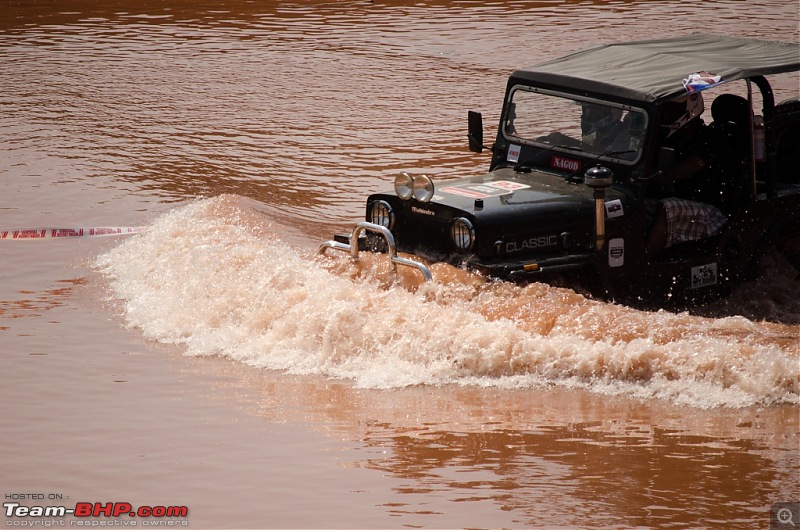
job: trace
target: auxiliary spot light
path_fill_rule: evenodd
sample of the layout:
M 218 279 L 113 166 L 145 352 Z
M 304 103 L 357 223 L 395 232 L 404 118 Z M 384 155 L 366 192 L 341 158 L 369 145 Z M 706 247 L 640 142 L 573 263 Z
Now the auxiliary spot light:
M 394 184 L 395 192 L 400 199 L 405 200 L 409 200 L 412 196 L 418 201 L 424 203 L 428 203 L 432 198 L 434 194 L 434 185 L 431 179 L 427 175 L 412 176 L 405 172 L 403 172 L 396 176 Z
M 400 199 L 405 200 L 409 200 L 413 194 L 413 179 L 407 172 L 402 172 L 396 176 L 394 183 L 395 192 Z

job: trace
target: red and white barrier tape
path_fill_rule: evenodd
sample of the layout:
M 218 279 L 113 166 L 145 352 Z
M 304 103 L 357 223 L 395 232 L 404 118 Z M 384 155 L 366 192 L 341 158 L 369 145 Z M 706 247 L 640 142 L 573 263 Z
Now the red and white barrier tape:
M 77 228 L 44 228 L 22 229 L 0 229 L 0 240 L 37 240 L 54 238 L 59 239 L 67 238 L 100 237 L 126 235 L 138 233 L 146 230 L 146 227 L 81 227 Z

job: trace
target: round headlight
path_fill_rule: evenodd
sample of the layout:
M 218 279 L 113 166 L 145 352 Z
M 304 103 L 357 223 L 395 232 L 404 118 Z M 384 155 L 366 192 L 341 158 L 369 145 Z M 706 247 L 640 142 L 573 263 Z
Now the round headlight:
M 403 200 L 409 200 L 412 196 L 414 192 L 413 186 L 414 184 L 413 178 L 406 172 L 402 172 L 396 176 L 394 183 L 394 188 L 398 197 Z
M 368 217 L 370 222 L 382 226 L 391 230 L 393 227 L 395 220 L 395 215 L 391 205 L 387 202 L 382 200 L 378 200 L 370 203 L 368 210 Z
M 466 218 L 459 217 L 453 220 L 450 228 L 451 238 L 456 249 L 463 251 L 469 251 L 473 246 L 475 238 L 475 232 L 472 223 Z
M 413 178 L 413 190 L 414 196 L 419 202 L 426 203 L 430 201 L 434 194 L 434 185 L 430 178 L 425 175 L 421 175 Z

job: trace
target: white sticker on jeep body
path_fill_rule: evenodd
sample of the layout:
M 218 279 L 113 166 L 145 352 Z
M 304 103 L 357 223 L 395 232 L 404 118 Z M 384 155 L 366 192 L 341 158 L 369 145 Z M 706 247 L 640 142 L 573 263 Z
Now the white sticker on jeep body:
M 691 288 L 693 289 L 717 284 L 718 275 L 717 274 L 717 262 L 691 268 Z
M 609 267 L 619 267 L 624 265 L 624 238 L 614 238 L 609 240 L 608 245 L 608 261 Z
M 621 200 L 617 199 L 605 202 L 606 216 L 608 219 L 624 216 L 624 211 L 623 206 Z
M 512 193 L 517 190 L 530 188 L 529 185 L 511 181 L 492 181 L 494 182 L 464 184 L 440 188 L 438 191 L 442 193 L 464 196 L 472 198 L 487 198 L 492 196 L 507 195 Z

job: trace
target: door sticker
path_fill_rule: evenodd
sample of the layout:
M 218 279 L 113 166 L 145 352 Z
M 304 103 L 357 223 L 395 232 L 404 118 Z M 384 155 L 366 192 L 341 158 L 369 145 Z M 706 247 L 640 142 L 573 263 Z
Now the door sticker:
M 713 263 L 691 268 L 691 288 L 693 289 L 717 284 L 717 263 Z
M 608 261 L 609 267 L 619 267 L 624 265 L 624 238 L 615 238 L 609 240 L 608 249 Z
M 623 216 L 624 214 L 623 206 L 621 200 L 617 199 L 605 202 L 606 216 L 609 219 Z

